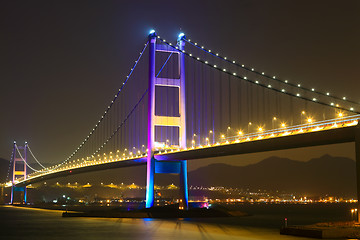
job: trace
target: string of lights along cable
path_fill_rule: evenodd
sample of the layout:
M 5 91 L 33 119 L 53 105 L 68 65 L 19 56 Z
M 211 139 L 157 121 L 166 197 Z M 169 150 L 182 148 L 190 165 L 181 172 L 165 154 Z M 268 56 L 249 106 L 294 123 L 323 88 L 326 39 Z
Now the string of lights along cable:
M 25 163 L 29 171 L 26 177 L 18 178 L 15 183 L 31 182 L 46 176 L 54 176 L 60 174 L 68 175 L 80 169 L 97 169 L 97 167 L 115 166 L 111 163 L 124 163 L 143 164 L 147 161 L 149 133 L 148 124 L 150 106 L 154 106 L 154 138 L 151 151 L 155 158 L 165 159 L 173 153 L 186 153 L 190 156 L 199 149 L 210 152 L 219 147 L 235 144 L 249 144 L 260 141 L 320 132 L 326 133 L 333 130 L 347 128 L 357 125 L 360 118 L 359 105 L 356 101 L 292 83 L 245 66 L 212 51 L 188 39 L 183 32 L 169 42 L 151 30 L 148 40 L 110 104 L 95 125 L 81 143 L 64 161 L 48 168 L 36 158 L 37 152 L 28 148 L 33 161 L 42 169 L 34 168 L 33 164 L 24 158 L 15 146 L 12 158 L 17 154 Z M 155 88 L 153 92 L 149 87 L 149 68 L 152 72 Z M 186 118 L 181 122 L 181 112 L 185 108 Z M 150 92 L 155 93 L 154 102 L 149 101 Z M 186 144 L 180 144 L 180 136 L 185 136 Z M 186 134 L 181 133 L 180 126 L 186 126 Z M 181 89 L 185 89 L 185 94 L 181 96 Z M 10 187 L 13 182 L 7 182 Z
M 66 160 L 58 165 L 57 166 L 57 167 L 60 166 L 68 161 L 73 157 L 75 156 L 75 155 L 85 144 L 94 133 L 98 127 L 102 122 L 107 115 L 107 114 L 114 104 L 115 102 L 118 98 L 121 92 L 124 88 L 126 84 L 130 78 L 137 65 L 141 58 L 147 47 L 148 43 L 146 43 L 144 48 L 143 49 L 140 53 L 138 58 L 133 66 L 130 70 L 129 76 L 128 74 L 125 79 L 125 80 L 122 84 L 117 93 L 114 97 L 110 104 L 107 108 L 104 113 L 97 122 L 94 127 L 94 128 L 91 129 L 89 133 L 84 140 L 74 151 Z
M 296 84 L 292 83 L 287 80 L 282 80 L 274 76 L 269 75 L 262 71 L 255 70 L 255 68 L 245 66 L 244 64 L 239 64 L 235 61 L 234 60 L 230 60 L 226 57 L 221 56 L 217 53 L 214 54 L 211 50 L 206 48 L 203 46 L 199 46 L 199 44 L 195 42 L 196 43 L 193 42 L 189 39 L 185 39 L 188 43 L 200 49 L 205 52 L 217 57 L 218 58 L 229 63 L 233 64 L 246 70 L 265 77 L 269 79 L 273 79 L 279 82 L 284 83 L 292 87 L 296 87 L 296 88 L 310 92 L 311 92 L 325 96 L 332 96 L 333 99 L 340 100 L 359 105 L 360 103 L 356 101 L 349 99 L 348 100 L 346 96 L 340 97 L 331 95 L 330 92 L 321 92 L 314 89 L 316 88 L 309 88 L 303 87 L 301 83 Z
M 202 63 L 210 66 L 217 70 L 222 71 L 227 74 L 232 75 L 240 79 L 245 80 L 263 87 L 266 87 L 278 92 L 296 97 L 301 98 L 308 101 L 319 102 L 317 103 L 340 109 L 342 110 L 360 113 L 360 112 L 355 111 L 354 107 L 345 108 L 341 106 L 333 101 L 325 102 L 321 102 L 317 97 L 308 98 L 304 97 L 300 92 L 294 93 L 289 92 L 284 88 L 275 88 L 270 84 L 265 84 L 257 80 L 253 80 L 245 76 L 238 75 L 237 72 L 232 72 L 225 68 L 221 68 L 220 66 L 215 64 L 211 64 L 210 62 L 191 53 L 189 53 L 184 50 L 179 50 L 177 47 L 158 36 L 159 39 L 166 44 L 194 59 Z M 207 53 L 228 63 L 230 63 L 245 70 L 261 76 L 270 80 L 273 80 L 291 87 L 296 87 L 297 89 L 320 95 L 325 96 L 332 99 L 355 104 L 359 105 L 360 103 L 343 97 L 342 98 L 332 95 L 328 92 L 325 93 L 317 91 L 313 88 L 309 89 L 304 87 L 300 84 L 293 84 L 286 80 L 281 80 L 273 76 L 268 75 L 263 72 L 259 72 L 252 68 L 245 67 L 245 65 L 236 63 L 236 61 L 232 61 L 227 59 L 227 57 L 223 57 L 217 53 L 213 54 L 211 50 L 208 50 L 203 47 L 199 47 L 197 43 L 193 43 L 189 40 L 186 40 L 187 42 L 196 47 Z

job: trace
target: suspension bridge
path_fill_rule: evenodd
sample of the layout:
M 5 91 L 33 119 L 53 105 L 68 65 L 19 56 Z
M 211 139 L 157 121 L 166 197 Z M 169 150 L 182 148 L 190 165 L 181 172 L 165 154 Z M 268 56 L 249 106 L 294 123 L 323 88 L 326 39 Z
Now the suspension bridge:
M 58 177 L 99 170 L 143 165 L 147 165 L 146 207 L 152 207 L 154 203 L 154 179 L 156 174 L 161 173 L 179 174 L 180 188 L 179 209 L 188 209 L 187 160 L 305 147 L 350 142 L 355 142 L 357 173 L 360 171 L 360 135 L 358 124 L 360 117 L 360 103 L 347 97 L 305 86 L 287 79 L 283 79 L 245 65 L 216 52 L 190 39 L 181 33 L 175 43 L 167 41 L 152 30 L 142 50 L 112 100 L 98 120 L 83 140 L 68 157 L 59 163 L 50 167 L 46 167 L 38 161 L 27 144 L 19 147 L 15 141 L 6 186 L 12 188 L 11 202 L 16 191 L 22 192 L 26 203 L 26 185 Z M 28 151 L 40 168 L 36 168 L 28 162 Z M 360 174 L 357 174 L 358 197 L 360 197 Z

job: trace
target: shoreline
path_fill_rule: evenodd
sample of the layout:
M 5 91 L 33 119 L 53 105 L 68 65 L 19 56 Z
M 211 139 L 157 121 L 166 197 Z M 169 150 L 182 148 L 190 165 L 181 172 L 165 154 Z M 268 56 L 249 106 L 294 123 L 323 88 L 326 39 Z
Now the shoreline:
M 240 211 L 229 210 L 221 207 L 209 208 L 191 208 L 185 211 L 183 210 L 179 210 L 177 205 L 173 205 L 161 207 L 155 207 L 147 209 L 128 209 L 123 207 L 93 206 L 72 206 L 64 207 L 66 206 L 26 205 L 11 205 L 14 207 L 32 209 L 39 209 L 44 210 L 61 212 L 63 217 L 89 217 L 112 218 L 182 218 L 208 218 L 241 217 L 250 216 L 250 214 Z M 9 205 L 3 205 L 6 206 L 11 206 Z
M 334 222 L 318 223 L 309 225 L 281 227 L 280 232 L 281 235 L 288 235 L 306 237 L 324 239 L 360 239 L 360 223 L 353 221 L 349 222 Z

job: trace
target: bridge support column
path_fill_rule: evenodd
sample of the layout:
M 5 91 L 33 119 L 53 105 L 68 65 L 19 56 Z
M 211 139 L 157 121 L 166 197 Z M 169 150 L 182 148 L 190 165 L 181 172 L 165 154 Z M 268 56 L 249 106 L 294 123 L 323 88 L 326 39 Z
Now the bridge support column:
M 356 128 L 355 139 L 355 149 L 356 167 L 356 177 L 357 195 L 357 201 L 358 199 L 357 207 L 358 211 L 357 212 L 357 220 L 359 223 L 360 217 L 360 127 L 358 127 Z
M 26 186 L 22 187 L 17 187 L 15 181 L 18 178 L 22 178 L 26 179 L 26 171 L 27 151 L 27 144 L 26 142 L 24 147 L 19 146 L 19 148 L 16 144 L 16 142 L 14 142 L 13 157 L 13 170 L 12 179 L 11 196 L 10 203 L 13 204 L 15 199 L 14 200 L 16 192 L 20 192 L 21 195 L 22 193 L 21 200 L 22 205 L 27 203 L 27 191 Z M 18 158 L 16 153 L 17 153 L 18 149 L 19 151 L 20 158 Z M 20 165 L 24 166 L 20 169 L 18 169 Z M 23 150 L 23 154 L 20 153 L 20 150 Z M 17 164 L 17 163 L 21 163 L 22 164 Z
M 5 196 L 4 189 L 4 185 L 1 185 L 1 191 L 0 200 L 0 204 L 4 204 L 5 202 L 5 198 L 4 194 Z
M 181 121 L 180 130 L 180 147 L 184 149 L 187 145 L 186 138 L 186 96 L 185 73 L 185 55 L 181 52 L 179 55 L 180 89 L 180 99 L 179 103 L 180 107 L 180 123 Z M 188 195 L 187 172 L 187 160 L 181 160 L 180 177 L 180 190 L 179 209 L 186 210 L 188 209 Z M 186 36 L 181 32 L 178 37 L 178 45 L 180 50 L 183 51 L 185 47 L 185 40 Z
M 152 155 L 149 160 L 149 158 L 148 157 L 147 164 L 147 177 L 146 196 L 146 208 L 148 208 L 153 207 L 154 203 L 154 184 L 155 166 L 155 160 Z
M 180 171 L 180 192 L 179 205 L 179 209 L 183 210 L 187 210 L 188 208 L 188 193 L 187 174 L 187 160 L 183 160 L 182 162 L 181 160 Z
M 188 195 L 187 174 L 187 162 L 186 160 L 174 161 L 159 161 L 155 160 L 154 162 L 155 168 L 155 174 L 178 174 L 180 178 L 179 197 L 179 209 L 182 210 L 187 210 L 188 208 Z M 153 191 L 153 187 L 151 190 Z
M 156 34 L 153 30 L 149 35 L 149 74 L 148 97 L 148 125 L 147 158 L 147 176 L 146 199 L 146 208 L 153 207 L 154 203 L 154 181 L 155 167 L 154 150 L 155 130 L 154 126 L 155 108 L 155 63 L 156 41 Z

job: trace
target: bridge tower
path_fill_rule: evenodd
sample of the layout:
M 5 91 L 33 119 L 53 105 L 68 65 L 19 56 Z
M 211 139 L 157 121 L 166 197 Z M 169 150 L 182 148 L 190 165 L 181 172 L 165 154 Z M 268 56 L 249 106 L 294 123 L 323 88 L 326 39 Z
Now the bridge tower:
M 14 140 L 13 159 L 13 163 L 12 180 L 11 195 L 11 199 L 10 203 L 13 204 L 14 202 L 15 192 L 20 192 L 23 199 L 21 201 L 22 204 L 26 204 L 27 200 L 27 193 L 26 186 L 22 187 L 19 187 L 15 186 L 15 182 L 17 178 L 22 178 L 26 179 L 26 172 L 27 152 L 27 143 L 26 141 L 24 146 L 17 146 L 15 141 Z
M 166 162 L 164 161 L 158 161 L 154 158 L 155 142 L 155 127 L 160 126 L 175 127 L 179 128 L 179 147 L 182 149 L 186 148 L 186 111 L 185 78 L 185 57 L 183 53 L 169 46 L 156 43 L 156 34 L 154 30 L 152 30 L 149 35 L 149 79 L 148 102 L 148 137 L 147 168 L 146 208 L 151 208 L 154 204 L 154 175 L 157 173 L 172 173 L 179 174 L 180 180 L 180 188 L 179 209 L 186 210 L 188 207 L 188 196 L 187 173 L 187 160 Z M 155 102 L 156 86 L 171 87 L 176 87 L 179 91 L 179 116 L 161 116 L 155 115 Z M 155 68 L 156 52 L 167 52 L 171 54 L 177 54 L 178 60 L 178 68 L 179 78 L 167 79 L 157 77 Z M 178 37 L 177 46 L 179 50 L 183 50 L 185 45 L 185 36 L 182 32 Z

